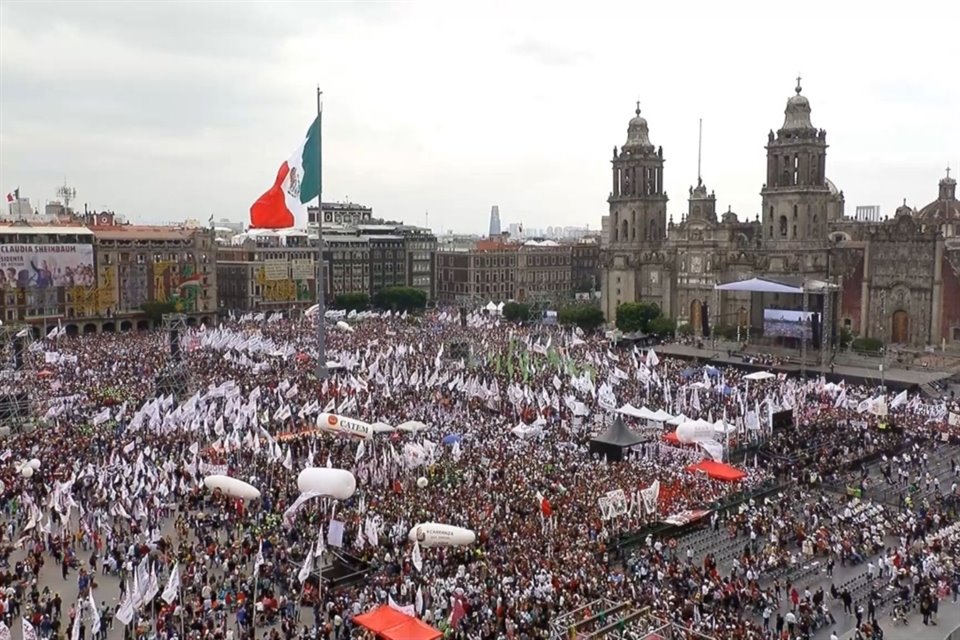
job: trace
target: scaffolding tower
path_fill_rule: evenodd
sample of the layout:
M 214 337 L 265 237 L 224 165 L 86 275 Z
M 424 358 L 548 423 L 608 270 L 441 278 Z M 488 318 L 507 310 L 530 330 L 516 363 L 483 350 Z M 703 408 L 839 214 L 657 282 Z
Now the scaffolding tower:
M 155 385 L 156 397 L 172 395 L 179 400 L 185 399 L 189 394 L 191 389 L 189 369 L 184 361 L 183 354 L 185 338 L 188 330 L 187 319 L 183 313 L 163 314 L 162 321 L 162 328 L 168 347 L 168 356 L 164 366 L 156 376 Z
M 35 406 L 38 398 L 36 362 L 38 357 L 34 345 L 34 335 L 30 326 L 23 324 L 0 324 L 0 434 L 17 433 L 32 425 Z

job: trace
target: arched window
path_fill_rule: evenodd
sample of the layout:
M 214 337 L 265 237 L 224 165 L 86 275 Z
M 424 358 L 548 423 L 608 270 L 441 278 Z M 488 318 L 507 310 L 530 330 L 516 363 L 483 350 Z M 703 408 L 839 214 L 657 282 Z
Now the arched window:
M 629 231 L 629 226 L 627 220 L 623 220 L 621 223 L 621 240 L 625 242 L 630 240 Z
M 779 235 L 782 237 L 786 237 L 788 232 L 788 223 L 787 218 L 784 214 L 779 217 Z
M 795 204 L 793 207 L 793 216 L 794 220 L 796 220 L 798 216 L 798 205 Z

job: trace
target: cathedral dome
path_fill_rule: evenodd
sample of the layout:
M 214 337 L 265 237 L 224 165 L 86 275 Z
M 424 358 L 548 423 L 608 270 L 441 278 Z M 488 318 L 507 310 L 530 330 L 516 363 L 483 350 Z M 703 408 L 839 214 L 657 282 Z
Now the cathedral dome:
M 951 220 L 960 220 L 960 202 L 956 197 L 956 180 L 950 177 L 950 171 L 948 167 L 946 177 L 939 181 L 939 198 L 924 207 L 916 214 L 921 222 L 934 223 L 939 223 Z
M 801 95 L 802 88 L 800 84 L 800 80 L 798 77 L 798 83 L 796 87 L 796 94 L 788 99 L 785 111 L 785 119 L 781 130 L 814 129 L 810 118 L 811 108 L 809 101 L 805 96 Z
M 646 151 L 653 151 L 653 146 L 649 139 L 649 133 L 647 121 L 640 114 L 639 102 L 635 112 L 635 117 L 630 120 L 628 127 L 628 138 L 624 148 L 637 148 Z

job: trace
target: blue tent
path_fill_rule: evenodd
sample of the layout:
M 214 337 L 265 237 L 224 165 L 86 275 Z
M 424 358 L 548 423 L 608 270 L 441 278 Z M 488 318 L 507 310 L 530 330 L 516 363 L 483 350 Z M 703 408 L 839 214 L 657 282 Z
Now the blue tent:
M 442 443 L 446 445 L 451 445 L 458 442 L 462 441 L 462 436 L 458 434 L 450 434 L 443 436 Z

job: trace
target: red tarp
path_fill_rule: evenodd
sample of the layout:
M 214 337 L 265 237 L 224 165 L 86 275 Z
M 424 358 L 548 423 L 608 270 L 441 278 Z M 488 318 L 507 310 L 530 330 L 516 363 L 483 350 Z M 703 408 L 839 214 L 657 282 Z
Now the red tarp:
M 356 616 L 352 620 L 386 640 L 436 640 L 442 637 L 442 633 L 417 619 L 387 605 L 381 605 L 380 607 L 372 611 Z
M 696 464 L 687 467 L 687 471 L 694 472 L 705 472 L 710 478 L 730 482 L 741 480 L 746 477 L 746 473 L 729 465 L 711 460 L 704 460 Z

